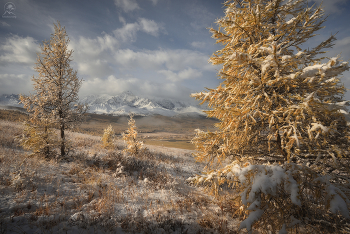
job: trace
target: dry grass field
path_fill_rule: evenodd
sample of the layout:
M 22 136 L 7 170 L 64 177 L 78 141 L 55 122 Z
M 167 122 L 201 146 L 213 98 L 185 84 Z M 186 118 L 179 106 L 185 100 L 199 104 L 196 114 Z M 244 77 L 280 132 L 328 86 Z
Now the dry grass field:
M 212 126 L 219 121 L 203 117 L 197 117 L 183 116 L 169 117 L 156 115 L 154 116 L 148 116 L 144 117 L 140 116 L 135 116 L 136 124 L 139 133 L 138 135 L 145 144 L 158 146 L 194 150 L 194 145 L 190 142 L 194 135 L 194 130 L 198 128 L 205 130 L 214 130 L 216 129 Z M 111 124 L 116 133 L 116 137 L 121 139 L 121 133 L 125 131 L 128 127 L 128 117 L 122 116 L 101 115 L 88 113 L 85 116 L 83 123 L 74 129 L 75 132 L 85 133 L 90 135 L 99 136 L 103 136 L 103 130 Z M 15 122 L 22 122 L 28 119 L 28 116 L 22 108 L 14 108 L 12 109 L 0 109 L 0 120 L 5 120 Z
M 122 141 L 117 140 L 114 149 L 106 150 L 101 148 L 101 138 L 94 129 L 94 135 L 83 133 L 89 124 L 81 127 L 81 132 L 67 132 L 71 150 L 65 159 L 46 159 L 35 156 L 24 150 L 17 144 L 15 137 L 21 135 L 23 128 L 21 122 L 26 115 L 8 110 L 0 112 L 0 233 L 188 233 L 237 233 L 237 226 L 238 220 L 236 216 L 227 215 L 228 211 L 237 209 L 233 203 L 217 201 L 200 187 L 194 187 L 186 182 L 187 178 L 199 174 L 204 165 L 197 163 L 191 155 L 193 151 L 189 150 L 146 145 L 148 149 L 134 157 L 121 152 L 124 146 Z M 151 138 L 156 139 L 165 138 L 176 141 L 185 136 L 185 132 L 156 132 L 150 133 L 142 133 L 144 138 Z M 91 129 L 103 128 L 111 122 L 111 117 L 103 117 L 92 116 L 89 121 L 97 121 L 96 125 Z M 122 129 L 122 120 L 116 118 L 114 124 Z M 144 128 L 140 120 L 141 129 L 147 129 L 146 124 Z M 105 122 L 95 120 L 105 118 Z M 11 117 L 12 121 L 4 120 Z M 145 134 L 154 134 L 149 136 Z
M 189 134 L 193 134 L 193 130 L 197 128 L 206 129 L 213 129 L 212 125 L 218 121 L 216 120 L 203 117 L 177 116 L 173 117 L 169 117 L 158 115 L 154 115 L 152 116 L 135 116 L 136 124 L 139 130 L 139 132 L 144 133 L 169 132 L 174 133 Z M 103 134 L 103 129 L 107 127 L 111 123 L 116 133 L 116 134 L 120 134 L 127 129 L 128 117 L 124 116 L 101 115 L 95 114 L 87 114 L 84 123 L 79 127 L 79 131 L 83 131 L 87 133 L 101 135 Z
M 3 107 L 1 108 L 0 109 L 0 120 L 5 120 L 13 122 L 22 122 L 26 120 L 28 120 L 28 115 L 25 110 L 26 109 L 20 108 L 15 108 Z M 5 109 L 2 109 L 3 108 Z

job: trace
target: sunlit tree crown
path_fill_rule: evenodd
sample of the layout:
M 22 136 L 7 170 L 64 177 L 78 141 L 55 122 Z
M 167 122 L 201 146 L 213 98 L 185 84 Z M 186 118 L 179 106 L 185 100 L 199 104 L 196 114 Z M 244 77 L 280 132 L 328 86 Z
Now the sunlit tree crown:
M 250 1 L 229 1 L 225 3 L 226 8 L 224 17 L 217 20 L 218 29 L 210 29 L 218 43 L 222 44 L 223 48 L 215 52 L 210 59 L 211 64 L 223 66 L 218 74 L 219 78 L 224 80 L 218 88 L 194 94 L 196 98 L 208 103 L 212 110 L 207 112 L 208 116 L 217 118 L 222 121 L 216 126 L 220 129 L 207 138 L 212 142 L 207 147 L 219 147 L 219 155 L 223 157 L 237 153 L 248 155 L 260 156 L 266 153 L 266 148 L 271 153 L 283 156 L 286 160 L 303 152 L 308 152 L 316 155 L 320 153 L 325 156 L 334 154 L 345 155 L 348 148 L 348 128 L 343 114 L 346 102 L 342 100 L 345 89 L 339 79 L 340 74 L 349 69 L 348 63 L 341 61 L 339 56 L 331 58 L 323 57 L 324 49 L 331 48 L 335 39 L 333 35 L 312 49 L 303 49 L 303 43 L 314 36 L 316 31 L 322 28 L 323 18 L 323 11 L 320 7 L 316 8 L 308 7 L 305 0 L 252 0 Z M 207 157 L 205 152 L 199 157 Z

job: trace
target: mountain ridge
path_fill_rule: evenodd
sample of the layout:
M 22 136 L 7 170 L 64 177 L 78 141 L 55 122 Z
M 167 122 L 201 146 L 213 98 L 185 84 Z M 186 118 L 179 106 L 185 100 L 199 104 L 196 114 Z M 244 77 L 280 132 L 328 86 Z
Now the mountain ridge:
M 99 94 L 89 95 L 81 98 L 80 103 L 86 104 L 89 108 L 88 113 L 105 114 L 117 116 L 123 116 L 128 115 L 131 113 L 141 116 L 158 115 L 170 116 L 183 115 L 188 115 L 192 116 L 205 115 L 204 112 L 205 108 L 178 100 L 154 98 L 145 98 L 134 95 L 131 91 L 126 91 L 118 95 Z M 0 106 L 8 106 L 23 107 L 23 105 L 19 103 L 19 95 L 15 94 L 4 94 L 0 96 Z

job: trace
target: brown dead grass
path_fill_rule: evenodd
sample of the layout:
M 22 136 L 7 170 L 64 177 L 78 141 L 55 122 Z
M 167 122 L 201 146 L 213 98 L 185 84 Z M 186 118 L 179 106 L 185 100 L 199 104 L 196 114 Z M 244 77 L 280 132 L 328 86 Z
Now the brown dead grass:
M 29 116 L 27 113 L 25 113 L 24 109 L 20 108 L 17 108 L 21 110 L 16 110 L 0 109 L 0 120 L 2 120 L 14 122 L 22 122 L 28 120 Z

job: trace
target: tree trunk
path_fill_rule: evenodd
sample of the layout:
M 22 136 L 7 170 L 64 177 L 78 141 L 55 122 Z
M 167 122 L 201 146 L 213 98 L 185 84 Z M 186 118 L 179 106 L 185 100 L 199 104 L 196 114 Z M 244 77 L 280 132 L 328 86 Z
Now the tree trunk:
M 49 158 L 50 150 L 48 144 L 49 146 L 48 132 L 48 128 L 45 124 L 44 131 L 44 139 L 46 146 L 45 144 L 44 150 L 44 154 L 46 158 Z
M 61 138 L 61 157 L 65 156 L 65 141 L 64 128 L 64 124 L 61 124 L 60 128 Z
M 63 114 L 62 110 L 59 110 L 60 124 L 60 128 L 61 144 L 60 146 L 61 150 L 60 148 L 61 153 L 61 157 L 64 157 L 65 155 L 65 133 L 64 135 L 65 126 L 63 120 Z M 60 93 L 60 98 L 62 97 Z

